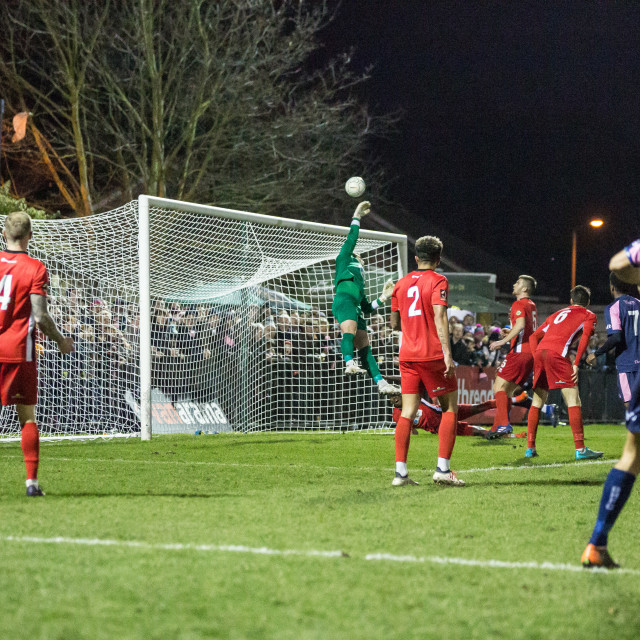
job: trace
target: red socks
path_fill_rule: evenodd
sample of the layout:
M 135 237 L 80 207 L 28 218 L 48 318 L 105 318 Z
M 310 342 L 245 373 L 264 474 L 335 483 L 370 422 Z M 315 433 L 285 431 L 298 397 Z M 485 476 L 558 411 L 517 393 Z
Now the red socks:
M 443 412 L 441 421 L 438 432 L 439 442 L 438 457 L 448 459 L 452 458 L 451 457 L 455 442 L 457 425 L 457 417 L 455 413 L 451 411 Z
M 569 421 L 573 436 L 576 450 L 584 448 L 584 435 L 582 414 L 580 406 L 571 406 L 573 407 L 568 407 Z
M 540 412 L 540 408 L 533 406 L 531 406 L 528 413 L 527 426 L 527 448 L 535 448 L 535 444 Z
M 21 438 L 21 447 L 23 452 L 27 476 L 27 480 L 36 480 L 39 460 L 39 433 L 35 422 L 29 421 L 22 427 Z
M 395 431 L 395 462 L 402 462 L 406 463 L 411 432 L 412 422 L 407 418 L 401 416 L 398 420 Z
M 495 431 L 497 427 L 509 424 L 509 413 L 508 398 L 506 392 L 502 390 L 495 393 L 496 413 L 492 430 Z

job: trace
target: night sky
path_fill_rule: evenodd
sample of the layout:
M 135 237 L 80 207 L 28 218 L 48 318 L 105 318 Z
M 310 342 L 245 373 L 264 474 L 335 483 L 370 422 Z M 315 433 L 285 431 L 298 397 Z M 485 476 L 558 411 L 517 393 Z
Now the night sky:
M 484 271 L 498 270 L 500 288 L 509 291 L 513 272 L 527 272 L 541 280 L 540 295 L 559 295 L 564 302 L 570 285 L 571 230 L 578 227 L 578 281 L 594 289 L 594 302 L 608 303 L 607 266 L 609 256 L 640 234 L 640 5 L 624 7 L 621 3 L 559 2 L 541 9 L 542 3 L 399 2 L 344 0 L 339 17 L 323 34 L 328 53 L 355 47 L 354 64 L 358 70 L 373 64 L 372 77 L 361 95 L 374 111 L 383 112 L 401 108 L 405 113 L 396 138 L 379 142 L 377 148 L 396 179 L 390 195 L 408 211 L 399 224 L 405 232 L 418 236 L 440 228 L 510 263 L 515 271 L 501 268 L 488 261 Z M 606 226 L 598 232 L 587 226 L 590 215 L 605 218 Z M 465 256 L 449 256 L 464 265 Z

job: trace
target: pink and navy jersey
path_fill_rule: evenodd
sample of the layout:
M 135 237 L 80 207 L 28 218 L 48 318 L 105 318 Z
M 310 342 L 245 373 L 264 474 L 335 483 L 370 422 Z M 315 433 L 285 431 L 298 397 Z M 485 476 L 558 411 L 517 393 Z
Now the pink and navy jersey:
M 637 239 L 632 243 L 624 249 L 631 264 L 636 267 L 640 266 L 640 239 Z
M 616 367 L 619 372 L 640 371 L 640 300 L 628 295 L 622 295 L 604 309 L 607 336 L 616 333 L 621 333 L 622 341 L 616 347 Z
M 31 294 L 47 296 L 48 274 L 43 262 L 29 256 L 26 252 L 5 250 L 0 253 L 0 362 L 29 362 L 35 359 L 35 342 L 34 338 L 35 320 L 32 314 Z

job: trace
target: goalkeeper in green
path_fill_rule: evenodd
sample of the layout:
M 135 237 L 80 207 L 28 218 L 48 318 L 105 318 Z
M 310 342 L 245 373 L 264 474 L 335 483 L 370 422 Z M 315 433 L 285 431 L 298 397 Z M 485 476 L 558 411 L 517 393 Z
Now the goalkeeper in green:
M 380 296 L 371 303 L 367 300 L 364 290 L 363 266 L 359 257 L 353 253 L 359 236 L 360 219 L 370 212 L 370 203 L 364 200 L 356 208 L 346 240 L 336 259 L 335 288 L 335 295 L 332 307 L 333 314 L 339 324 L 342 334 L 340 349 L 346 364 L 345 375 L 356 375 L 368 373 L 377 384 L 380 393 L 390 395 L 399 393 L 400 389 L 386 381 L 381 374 L 376 360 L 372 353 L 367 332 L 367 324 L 363 316 L 363 312 L 368 314 L 382 305 L 393 291 L 394 283 L 390 281 L 386 283 Z M 354 360 L 354 349 L 358 349 L 358 356 L 363 368 L 359 367 Z

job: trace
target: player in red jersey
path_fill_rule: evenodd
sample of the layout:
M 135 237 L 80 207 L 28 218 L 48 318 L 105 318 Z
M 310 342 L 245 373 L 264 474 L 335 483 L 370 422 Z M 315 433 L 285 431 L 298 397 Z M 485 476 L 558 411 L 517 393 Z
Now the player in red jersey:
M 577 387 L 578 373 L 578 364 L 594 331 L 597 320 L 595 314 L 586 308 L 590 301 L 590 289 L 579 284 L 570 293 L 571 305 L 552 314 L 530 337 L 531 350 L 534 354 L 534 397 L 528 416 L 528 442 L 525 457 L 537 457 L 535 442 L 540 410 L 546 400 L 549 389 L 561 389 L 568 408 L 570 426 L 572 431 L 575 445 L 575 459 L 590 459 L 602 457 L 603 452 L 593 451 L 584 445 L 584 433 L 579 392 Z M 570 347 L 580 336 L 580 340 L 573 365 L 567 356 Z
M 37 400 L 37 379 L 34 332 L 36 323 L 41 331 L 57 343 L 62 354 L 73 352 L 73 339 L 62 336 L 47 310 L 48 273 L 44 264 L 28 255 L 27 250 L 32 234 L 30 217 L 26 213 L 18 211 L 9 214 L 5 220 L 3 233 L 6 243 L 6 249 L 0 253 L 0 398 L 2 406 L 15 405 L 21 428 L 21 443 L 27 474 L 27 496 L 43 496 L 37 477 L 39 458 L 39 435 L 35 420 L 35 407 Z
M 511 348 L 509 353 L 498 369 L 493 388 L 497 409 L 492 428 L 486 437 L 490 439 L 513 431 L 509 418 L 508 399 L 528 378 L 533 370 L 533 357 L 529 344 L 529 337 L 537 328 L 536 306 L 530 297 L 535 291 L 537 283 L 533 277 L 526 275 L 521 275 L 513 286 L 513 295 L 517 298 L 511 308 L 510 315 L 511 329 L 505 332 L 502 338 L 491 343 L 489 347 L 492 352 L 511 341 Z
M 443 410 L 438 436 L 439 440 L 438 462 L 433 478 L 434 482 L 456 486 L 464 486 L 465 482 L 457 478 L 450 468 L 450 460 L 456 438 L 457 406 L 457 380 L 455 374 L 455 364 L 451 355 L 447 314 L 448 294 L 448 282 L 445 276 L 434 272 L 439 263 L 443 245 L 439 239 L 433 236 L 425 236 L 417 240 L 415 247 L 417 269 L 398 281 L 393 291 L 390 322 L 392 329 L 403 331 L 399 357 L 401 375 L 402 411 L 395 430 L 395 453 L 396 467 L 393 485 L 418 484 L 409 478 L 406 464 L 412 424 L 420 404 L 422 383 L 431 399 L 437 397 Z

